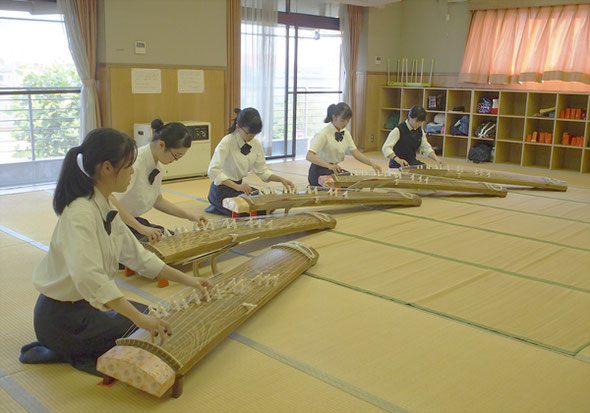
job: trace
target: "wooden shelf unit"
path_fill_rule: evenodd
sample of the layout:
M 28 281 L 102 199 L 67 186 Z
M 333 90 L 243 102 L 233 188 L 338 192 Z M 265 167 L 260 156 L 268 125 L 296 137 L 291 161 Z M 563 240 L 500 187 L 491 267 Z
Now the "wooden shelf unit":
M 497 121 L 494 155 L 493 163 L 571 171 L 590 174 L 590 95 L 586 93 L 569 93 L 537 91 L 504 91 L 432 87 L 427 88 L 409 87 L 383 86 L 380 95 L 380 131 L 377 144 L 381 147 L 391 130 L 383 128 L 387 119 L 394 111 L 400 112 L 400 122 L 404 120 L 413 104 L 421 104 L 427 111 L 426 121 L 431 122 L 437 113 L 444 114 L 445 122 L 443 134 L 428 134 L 429 141 L 444 158 L 467 160 L 469 149 L 482 140 L 476 136 L 474 130 L 485 121 Z M 485 114 L 477 113 L 477 104 L 482 97 L 499 98 L 498 114 Z M 450 127 L 465 114 L 470 116 L 468 136 L 456 136 L 451 134 Z M 534 131 L 551 133 L 553 137 L 550 144 L 526 142 L 526 136 Z M 586 119 L 567 119 L 559 117 L 559 112 L 568 108 L 586 109 Z M 432 95 L 444 95 L 444 108 L 440 110 L 428 110 L 428 98 Z M 583 136 L 583 146 L 562 145 L 562 134 L 567 131 L 571 136 Z M 542 109 L 556 107 L 555 117 L 535 116 Z M 463 106 L 463 110 L 453 111 Z

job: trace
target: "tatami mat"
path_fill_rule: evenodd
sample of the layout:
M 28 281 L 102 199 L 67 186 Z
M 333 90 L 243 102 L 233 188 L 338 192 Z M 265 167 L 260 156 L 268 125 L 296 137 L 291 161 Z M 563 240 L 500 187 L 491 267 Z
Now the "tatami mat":
M 23 395 L 51 411 L 127 411 L 177 409 L 181 411 L 228 412 L 356 412 L 385 411 L 492 412 L 590 412 L 590 283 L 590 178 L 578 174 L 550 173 L 553 177 L 570 181 L 571 186 L 566 193 L 513 189 L 505 199 L 476 196 L 424 197 L 421 208 L 325 208 L 339 220 L 336 229 L 243 244 L 220 257 L 219 268 L 227 270 L 280 241 L 297 239 L 319 250 L 320 261 L 222 343 L 185 377 L 185 394 L 179 399 L 156 399 L 119 382 L 110 387 L 97 386 L 98 379 L 65 365 L 22 365 L 17 361 L 20 346 L 34 339 L 32 315 L 37 294 L 31 283 L 31 272 L 44 253 L 34 241 L 47 245 L 57 218 L 51 208 L 51 190 L 0 196 L 0 226 L 28 238 L 32 244 L 0 231 L 1 281 L 5 287 L 0 294 L 0 323 L 3 327 L 0 368 L 13 387 L 0 387 L 0 402 L 4 411 L 35 411 L 22 406 Z M 164 198 L 213 220 L 219 217 L 204 213 L 210 180 L 199 179 L 165 184 Z M 183 287 L 175 284 L 160 290 L 153 280 L 119 274 L 116 279 L 128 298 L 142 302 L 163 299 Z M 271 163 L 270 168 L 297 183 L 306 183 L 307 161 Z M 152 209 L 145 217 L 170 228 L 193 224 Z M 344 167 L 366 169 L 363 165 L 348 157 Z M 255 186 L 263 183 L 252 175 L 246 180 Z M 378 153 L 368 155 L 386 166 Z M 204 264 L 201 273 L 208 276 L 211 270 Z
M 2 259 L 2 269 L 0 273 L 0 316 L 0 324 L 2 328 L 2 345 L 0 349 L 0 369 L 10 375 L 23 369 L 24 365 L 17 360 L 21 346 L 35 340 L 35 335 L 33 328 L 33 313 L 34 305 L 39 293 L 32 287 L 32 273 L 35 267 L 45 254 L 45 252 L 26 243 L 0 248 Z
M 58 412 L 103 411 L 143 411 L 166 412 L 173 410 L 207 412 L 307 412 L 311 411 L 332 412 L 374 412 L 381 410 L 302 372 L 281 363 L 231 339 L 226 339 L 203 360 L 185 378 L 183 395 L 178 399 L 158 399 L 122 383 L 116 383 L 111 387 L 98 386 L 99 378 L 87 374 L 72 372 L 72 368 L 65 365 L 54 365 L 19 373 L 13 377 L 25 390 L 38 400 L 42 400 L 48 409 Z
M 527 345 L 400 305 L 342 288 L 338 288 L 319 280 L 302 278 L 275 299 L 280 312 L 265 308 L 248 323 L 238 330 L 243 335 L 346 381 L 411 411 L 473 412 L 574 411 L 582 412 L 590 403 L 590 395 L 587 391 L 590 365 L 562 355 Z

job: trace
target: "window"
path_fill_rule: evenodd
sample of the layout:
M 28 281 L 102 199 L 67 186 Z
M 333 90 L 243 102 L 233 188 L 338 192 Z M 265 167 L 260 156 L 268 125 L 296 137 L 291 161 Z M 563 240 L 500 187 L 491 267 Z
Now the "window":
M 51 181 L 55 180 L 63 157 L 69 148 L 79 143 L 79 103 L 80 81 L 69 51 L 62 15 L 32 15 L 27 12 L 0 11 L 0 96 L 0 167 L 3 177 L 11 175 L 11 179 L 0 181 L 0 186 Z M 45 162 L 48 166 L 41 168 L 30 168 L 29 162 Z
M 275 80 L 276 90 L 278 95 L 275 101 L 275 111 L 281 112 L 283 116 L 274 116 L 273 152 L 271 157 L 304 157 L 313 136 L 325 126 L 324 121 L 327 108 L 331 103 L 338 103 L 341 99 L 342 70 L 341 65 L 341 35 L 339 29 L 339 19 L 332 17 L 338 15 L 338 4 L 306 0 L 286 0 L 285 13 L 279 12 L 279 27 L 283 28 L 284 35 L 282 52 L 284 56 L 283 70 L 275 71 L 279 78 Z M 277 87 L 282 84 L 282 91 Z

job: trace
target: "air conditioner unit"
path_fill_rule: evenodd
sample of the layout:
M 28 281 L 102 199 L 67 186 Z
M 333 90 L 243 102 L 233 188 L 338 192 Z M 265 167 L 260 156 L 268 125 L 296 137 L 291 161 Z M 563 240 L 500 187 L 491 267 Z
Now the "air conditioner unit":
M 210 136 L 211 126 L 209 122 L 187 121 L 178 121 L 185 125 L 189 131 L 192 139 L 191 147 L 181 159 L 164 166 L 163 176 L 163 180 L 183 179 L 203 176 L 207 175 L 207 171 L 211 156 L 211 141 Z M 134 124 L 134 137 L 139 147 L 149 143 L 152 140 L 153 132 L 149 124 Z

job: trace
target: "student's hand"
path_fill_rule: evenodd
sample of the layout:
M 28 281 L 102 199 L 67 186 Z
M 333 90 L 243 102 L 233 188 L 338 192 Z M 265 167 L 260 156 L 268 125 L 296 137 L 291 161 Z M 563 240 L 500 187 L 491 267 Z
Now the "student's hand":
M 382 171 L 381 167 L 378 165 L 374 163 L 370 165 L 372 166 L 372 167 L 376 173 L 381 173 Z
M 160 229 L 142 225 L 142 227 L 137 231 L 141 234 L 147 237 L 149 242 L 152 243 L 156 243 L 160 240 L 162 236 L 162 232 Z
M 200 223 L 205 224 L 209 221 L 204 217 L 199 215 L 193 214 L 192 214 L 189 219 L 190 221 Z
M 439 158 L 437 158 L 437 163 L 439 167 L 443 167 L 446 166 L 446 163 Z
M 198 277 L 190 277 L 190 279 L 187 285 L 187 286 L 198 289 L 202 292 L 205 292 L 205 289 L 210 290 L 212 289 L 212 285 L 206 278 Z
M 292 181 L 288 180 L 284 178 L 281 178 L 281 182 L 285 188 L 292 190 L 296 189 L 295 188 L 295 186 Z
M 332 164 L 329 169 L 331 169 L 335 174 L 342 173 L 343 171 L 343 169 L 337 164 Z
M 152 338 L 153 343 L 155 337 L 160 337 L 160 345 L 164 344 L 165 336 L 168 335 L 168 336 L 172 334 L 172 330 L 169 323 L 154 316 L 146 314 L 140 314 L 134 322 L 137 326 L 144 329 L 150 333 Z
M 398 164 L 399 164 L 403 167 L 409 167 L 410 165 L 405 159 L 401 158 L 398 155 L 397 160 Z
M 247 183 L 237 184 L 237 189 L 238 191 L 243 192 L 247 195 L 250 195 L 251 191 L 252 193 L 252 189 Z

